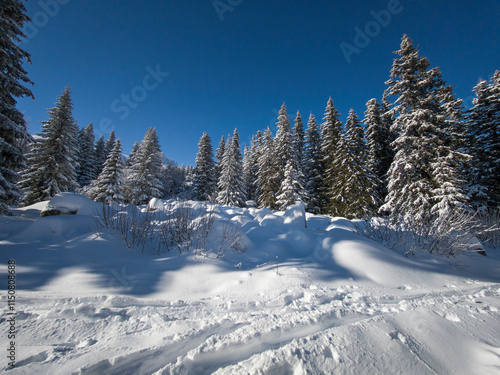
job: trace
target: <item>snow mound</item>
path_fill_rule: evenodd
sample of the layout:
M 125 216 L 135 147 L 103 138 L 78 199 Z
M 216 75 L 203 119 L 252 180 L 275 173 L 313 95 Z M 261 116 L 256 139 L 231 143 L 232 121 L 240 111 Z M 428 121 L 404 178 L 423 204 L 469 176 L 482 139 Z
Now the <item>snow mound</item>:
M 51 198 L 42 212 L 46 211 L 53 210 L 59 211 L 63 213 L 69 213 L 74 212 L 78 215 L 83 215 L 92 216 L 96 214 L 102 208 L 102 204 L 95 202 L 90 199 L 83 196 L 75 193 L 66 192 L 64 193 L 60 193 Z
M 307 228 L 305 208 L 303 202 L 298 202 L 288 208 L 283 216 L 284 224 L 291 225 L 295 227 L 302 228 Z

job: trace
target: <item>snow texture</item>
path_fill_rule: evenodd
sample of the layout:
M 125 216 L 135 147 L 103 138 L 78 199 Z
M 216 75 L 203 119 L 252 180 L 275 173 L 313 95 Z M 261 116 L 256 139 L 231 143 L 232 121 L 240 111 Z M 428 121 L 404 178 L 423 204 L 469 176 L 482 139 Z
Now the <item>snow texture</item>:
M 247 251 L 228 251 L 220 258 L 212 250 L 216 237 L 209 240 L 204 252 L 169 252 L 159 255 L 128 249 L 115 232 L 94 233 L 92 216 L 96 203 L 75 194 L 63 193 L 53 198 L 49 204 L 54 207 L 78 208 L 78 215 L 39 218 L 40 211 L 47 202 L 13 210 L 14 217 L 0 217 L 0 262 L 5 265 L 9 259 L 16 259 L 17 294 L 16 307 L 16 368 L 8 370 L 9 374 L 281 374 L 498 374 L 500 365 L 500 253 L 491 250 L 488 257 L 478 256 L 406 258 L 354 233 L 350 220 L 306 213 L 299 203 L 286 212 L 216 205 L 215 230 L 224 229 L 224 222 L 239 223 Z M 0 329 L 8 331 L 6 293 L 2 293 Z M 168 201 L 163 206 L 183 205 L 197 212 L 201 203 Z M 1 279 L 6 280 L 7 267 L 1 267 Z M 0 345 L 7 349 L 7 337 L 3 334 Z M 153 206 L 162 207 L 157 199 Z

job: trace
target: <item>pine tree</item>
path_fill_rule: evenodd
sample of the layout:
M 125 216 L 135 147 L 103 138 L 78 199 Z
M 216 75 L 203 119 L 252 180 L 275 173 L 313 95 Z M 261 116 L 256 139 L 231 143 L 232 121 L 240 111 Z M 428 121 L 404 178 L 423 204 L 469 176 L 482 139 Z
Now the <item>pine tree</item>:
M 144 204 L 153 198 L 160 198 L 162 194 L 162 186 L 161 182 L 162 164 L 163 155 L 160 148 L 159 140 L 155 128 L 149 128 L 140 144 L 134 159 L 134 163 L 130 168 L 129 173 L 126 179 L 126 183 L 128 186 L 129 201 L 134 204 Z
M 226 141 L 224 136 L 222 136 L 220 142 L 219 141 L 219 146 L 216 151 L 215 157 L 216 159 L 215 164 L 216 162 L 216 169 L 215 173 L 216 181 L 219 181 L 222 170 L 222 164 L 226 146 Z
M 277 198 L 276 204 L 280 210 L 285 210 L 297 202 L 302 202 L 305 194 L 303 187 L 299 181 L 299 177 L 296 170 L 294 169 L 293 162 L 289 160 L 287 163 L 285 170 L 285 177 L 282 182 L 280 189 L 276 198 Z
M 476 208 L 495 208 L 500 207 L 500 70 L 497 70 L 489 82 L 482 80 L 474 87 L 475 97 L 473 102 L 474 106 L 470 111 L 469 116 L 469 126 L 472 137 L 473 171 L 472 177 L 476 183 L 474 187 L 473 196 L 474 204 Z
M 221 204 L 243 207 L 245 203 L 245 195 L 243 177 L 241 153 L 237 129 L 235 129 L 233 135 L 230 145 L 226 144 L 224 155 L 222 161 L 222 169 L 220 178 L 218 183 L 219 191 L 217 198 L 217 202 Z
M 375 213 L 379 203 L 379 198 L 376 189 L 378 181 L 371 171 L 367 168 L 363 158 L 360 158 L 351 151 L 346 137 L 341 137 L 333 159 L 337 160 L 336 177 L 328 191 L 330 198 L 330 215 L 345 217 L 350 219 L 357 218 L 366 218 L 371 216 Z
M 110 133 L 109 138 L 105 141 L 106 159 L 114 148 L 115 146 L 116 136 L 114 131 L 113 129 Z
M 381 106 L 376 99 L 371 99 L 366 104 L 367 107 L 363 121 L 366 127 L 367 153 L 367 166 L 375 175 L 380 182 L 376 189 L 383 202 L 386 194 L 386 175 L 393 158 L 393 153 L 390 145 L 392 137 L 387 123 L 383 118 Z
M 97 176 L 98 175 L 102 172 L 104 165 L 105 161 L 106 161 L 109 154 L 107 148 L 105 140 L 103 135 L 101 135 L 97 141 L 95 143 L 95 159 L 94 172 Z
M 297 156 L 298 165 L 299 171 L 303 174 L 305 166 L 305 137 L 304 128 L 301 115 L 299 111 L 297 111 L 297 115 L 294 122 L 293 135 L 293 149 Z
M 23 3 L 19 0 L 1 0 L 0 5 L 0 44 L 1 48 L 0 61 L 0 184 L 0 214 L 8 211 L 6 206 L 19 203 L 22 193 L 16 184 L 19 180 L 19 172 L 26 168 L 23 146 L 31 140 L 23 115 L 16 107 L 17 102 L 15 98 L 22 97 L 29 97 L 34 98 L 32 93 L 23 83 L 32 83 L 22 65 L 24 60 L 30 62 L 30 55 L 16 44 L 25 36 L 22 31 L 23 24 L 30 21 Z
M 252 137 L 252 140 L 249 148 L 245 147 L 245 155 L 243 165 L 243 169 L 245 177 L 245 183 L 247 194 L 247 200 L 257 201 L 258 197 L 257 192 L 258 165 L 258 161 L 260 153 L 259 149 L 262 144 L 262 134 L 259 130 L 256 135 Z
M 80 187 L 86 186 L 87 185 L 98 176 L 96 168 L 96 154 L 94 146 L 94 135 L 92 122 L 86 128 L 82 128 L 78 134 L 77 141 L 78 139 L 78 153 L 77 158 L 78 162 L 78 166 L 76 170 L 77 177 L 77 181 Z
M 117 139 L 113 148 L 109 154 L 104 166 L 103 170 L 96 180 L 91 185 L 89 197 L 95 201 L 109 204 L 113 203 L 123 204 L 125 201 L 124 195 L 125 191 L 124 186 L 124 163 L 122 155 L 121 139 Z
M 338 173 L 339 160 L 336 159 L 336 155 L 340 155 L 338 151 L 342 135 L 341 132 L 342 124 L 339 118 L 340 115 L 334 106 L 332 98 L 330 98 L 327 104 L 324 120 L 321 129 L 321 143 L 323 179 L 321 190 L 322 199 L 321 206 L 324 213 L 331 214 L 337 210 L 332 206 L 334 203 L 331 192 L 331 188 L 335 182 L 337 171 Z
M 311 113 L 308 121 L 306 133 L 305 166 L 305 177 L 306 183 L 305 187 L 307 196 L 306 201 L 308 211 L 316 214 L 320 213 L 322 209 L 321 205 L 322 199 L 321 200 L 323 177 L 323 170 L 321 146 L 321 139 L 320 130 L 313 114 Z
M 216 190 L 215 169 L 215 164 L 213 160 L 213 151 L 210 138 L 206 132 L 204 132 L 198 144 L 199 151 L 196 157 L 196 163 L 194 181 L 194 187 L 193 185 L 195 199 L 202 201 L 208 201 L 214 198 L 214 195 Z
M 49 119 L 43 122 L 40 138 L 34 144 L 32 150 L 28 156 L 28 167 L 23 173 L 23 178 L 18 185 L 25 191 L 24 204 L 30 204 L 46 200 L 61 192 L 69 191 L 77 187 L 75 168 L 77 164 L 77 140 L 78 128 L 72 116 L 72 104 L 69 87 L 66 87 L 53 108 L 49 110 Z
M 466 209 L 465 204 L 466 199 L 461 190 L 463 182 L 458 175 L 459 168 L 455 161 L 459 155 L 451 146 L 450 133 L 447 124 L 447 115 L 445 103 L 445 93 L 449 91 L 445 86 L 438 68 L 429 69 L 429 63 L 427 59 L 419 56 L 410 39 L 405 35 L 402 41 L 400 50 L 396 52 L 400 57 L 395 58 L 388 83 L 387 95 L 397 96 L 392 112 L 396 116 L 392 128 L 397 137 L 392 144 L 395 151 L 395 156 L 388 173 L 388 193 L 385 204 L 381 207 L 382 211 L 390 212 L 392 221 L 410 220 L 419 225 L 429 225 L 437 217 L 449 214 L 451 209 Z M 446 161 L 446 167 L 441 168 Z
M 350 109 L 346 123 L 346 136 L 347 148 L 350 153 L 355 157 L 359 159 L 361 163 L 366 163 L 366 148 L 364 140 L 364 131 L 359 122 L 357 115 L 353 109 Z
M 134 142 L 133 147 L 132 145 L 131 151 L 129 155 L 126 160 L 125 165 L 128 170 L 132 165 L 136 164 L 135 163 L 135 158 L 137 157 L 139 148 L 139 144 L 138 142 Z
M 258 162 L 257 187 L 258 201 L 259 207 L 275 208 L 275 202 L 276 200 L 275 193 L 277 189 L 274 184 L 275 180 L 274 177 L 276 173 L 275 152 L 274 140 L 271 131 L 268 126 L 264 134 L 264 138 L 259 157 Z
M 279 190 L 279 187 L 284 178 L 286 165 L 290 160 L 293 164 L 296 171 L 298 168 L 298 161 L 297 154 L 294 149 L 294 141 L 290 126 L 290 122 L 287 113 L 285 104 L 284 102 L 279 112 L 278 120 L 276 124 L 277 128 L 275 139 L 275 156 L 276 174 L 274 178 L 276 181 L 275 183 Z M 277 193 L 276 189 L 275 193 Z

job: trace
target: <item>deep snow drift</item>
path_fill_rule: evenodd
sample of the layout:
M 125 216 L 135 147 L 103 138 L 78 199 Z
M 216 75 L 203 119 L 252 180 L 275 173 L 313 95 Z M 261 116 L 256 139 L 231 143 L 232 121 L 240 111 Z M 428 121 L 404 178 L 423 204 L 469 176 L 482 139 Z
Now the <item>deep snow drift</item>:
M 352 223 L 346 219 L 307 214 L 307 229 L 301 207 L 285 212 L 213 205 L 215 223 L 203 249 L 192 248 L 181 254 L 175 249 L 157 256 L 147 249 L 128 249 L 116 231 L 97 229 L 92 216 L 102 206 L 74 194 L 65 193 L 52 199 L 51 205 L 78 211 L 77 215 L 38 217 L 47 202 L 16 210 L 14 217 L 0 217 L 0 257 L 3 286 L 0 325 L 1 329 L 2 369 L 7 370 L 7 263 L 11 258 L 16 260 L 16 367 L 7 371 L 11 374 L 353 374 L 500 374 L 500 251 L 491 250 L 486 258 L 475 254 L 453 258 L 437 258 L 424 253 L 409 259 L 352 232 Z M 221 252 L 221 242 L 227 223 L 234 224 L 239 236 L 237 251 L 229 248 Z M 200 202 L 162 202 L 170 211 L 181 205 L 199 212 Z

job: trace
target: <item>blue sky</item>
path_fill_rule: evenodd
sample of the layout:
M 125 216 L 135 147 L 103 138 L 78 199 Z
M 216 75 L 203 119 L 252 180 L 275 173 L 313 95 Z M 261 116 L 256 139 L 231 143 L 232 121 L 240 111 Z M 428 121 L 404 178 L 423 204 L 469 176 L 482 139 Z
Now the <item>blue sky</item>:
M 30 0 L 25 4 L 32 23 L 26 27 L 27 40 L 22 45 L 31 55 L 33 65 L 25 65 L 34 84 L 32 90 L 36 99 L 20 99 L 18 106 L 25 114 L 32 134 L 41 130 L 39 122 L 47 119 L 47 112 L 67 84 L 71 86 L 75 116 L 80 127 L 92 122 L 97 134 L 108 135 L 112 128 L 122 140 L 126 154 L 134 142 L 141 140 L 148 127 L 156 127 L 164 154 L 180 164 L 194 164 L 198 141 L 204 131 L 209 133 L 215 150 L 221 137 L 238 128 L 242 144 L 249 143 L 252 135 L 270 125 L 274 134 L 277 112 L 284 101 L 293 124 L 296 111 L 300 109 L 305 124 L 311 110 L 318 120 L 322 118 L 327 100 L 331 96 L 344 122 L 350 108 L 354 108 L 361 119 L 369 98 L 381 98 L 391 66 L 403 34 L 408 34 L 423 55 L 428 57 L 432 66 L 440 66 L 447 84 L 456 85 L 456 94 L 471 105 L 472 89 L 479 79 L 489 79 L 500 65 L 500 2 L 493 0 L 470 1 L 418 0 L 285 1 L 237 0 Z

